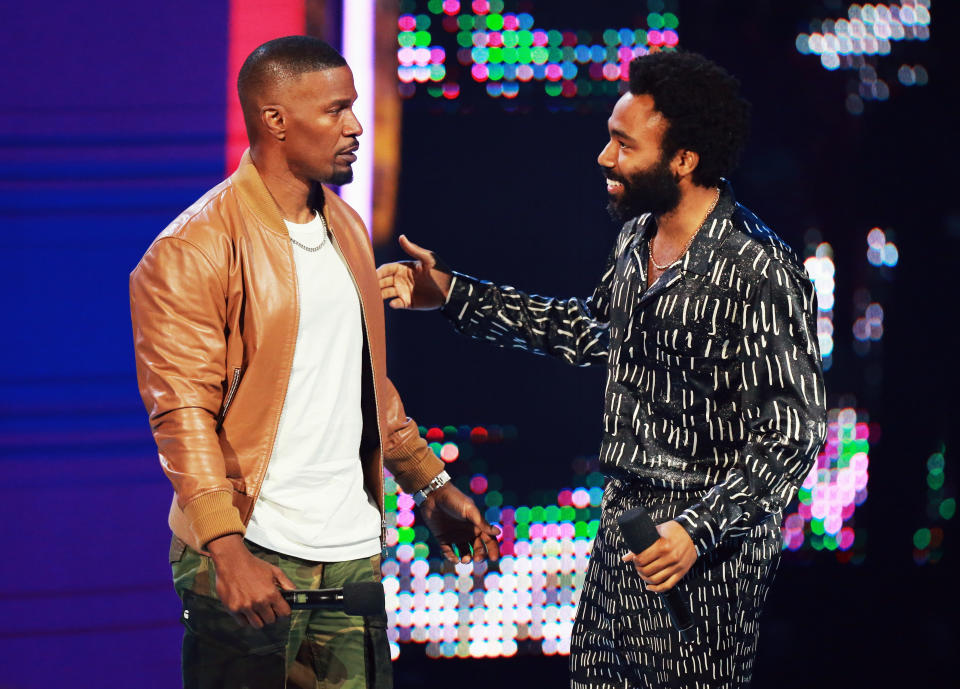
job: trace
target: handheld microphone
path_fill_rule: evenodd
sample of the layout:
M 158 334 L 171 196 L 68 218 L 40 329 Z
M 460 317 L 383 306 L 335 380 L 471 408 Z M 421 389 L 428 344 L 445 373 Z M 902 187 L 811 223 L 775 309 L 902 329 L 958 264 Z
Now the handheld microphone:
M 621 534 L 631 552 L 640 553 L 655 543 L 659 538 L 659 534 L 648 512 L 642 506 L 627 511 L 620 515 L 617 519 Z M 693 627 L 693 619 L 690 611 L 683 597 L 675 587 L 666 592 L 659 594 L 674 626 L 684 642 L 690 641 L 686 631 Z
M 309 610 L 327 609 L 344 611 L 348 615 L 370 616 L 384 613 L 385 607 L 384 589 L 380 583 L 370 582 L 346 583 L 343 588 L 282 590 L 281 594 L 292 609 Z

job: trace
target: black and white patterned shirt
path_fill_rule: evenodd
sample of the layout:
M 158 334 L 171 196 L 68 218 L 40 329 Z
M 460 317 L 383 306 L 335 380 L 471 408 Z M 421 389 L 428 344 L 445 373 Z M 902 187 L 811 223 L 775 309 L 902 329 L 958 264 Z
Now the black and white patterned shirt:
M 607 364 L 601 467 L 609 477 L 671 491 L 691 503 L 676 517 L 690 535 L 700 555 L 711 551 L 722 539 L 736 537 L 770 516 L 778 518 L 811 468 L 826 436 L 825 394 L 816 331 L 817 308 L 813 286 L 793 251 L 749 210 L 736 203 L 729 185 L 723 184 L 718 202 L 683 257 L 647 287 L 648 238 L 656 229 L 655 219 L 648 213 L 624 224 L 597 289 L 588 300 L 542 298 L 457 273 L 444 312 L 458 331 L 474 338 L 554 356 L 577 366 Z

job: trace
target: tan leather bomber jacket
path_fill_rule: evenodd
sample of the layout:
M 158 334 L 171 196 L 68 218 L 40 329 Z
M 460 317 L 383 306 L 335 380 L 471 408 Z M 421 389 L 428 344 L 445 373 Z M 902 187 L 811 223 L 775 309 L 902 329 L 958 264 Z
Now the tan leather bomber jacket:
M 168 519 L 173 534 L 200 551 L 210 540 L 231 533 L 243 533 L 259 493 L 273 447 L 292 364 L 299 320 L 297 286 L 292 247 L 280 213 L 247 152 L 234 174 L 200 198 L 157 237 L 130 276 L 130 298 L 139 389 L 147 410 L 162 466 L 176 491 Z M 366 488 L 383 509 L 383 463 L 406 492 L 419 490 L 444 468 L 442 462 L 430 451 L 386 374 L 384 319 L 372 249 L 359 214 L 328 190 L 323 209 L 328 226 L 359 290 L 365 331 L 362 403 L 364 424 L 360 453 Z

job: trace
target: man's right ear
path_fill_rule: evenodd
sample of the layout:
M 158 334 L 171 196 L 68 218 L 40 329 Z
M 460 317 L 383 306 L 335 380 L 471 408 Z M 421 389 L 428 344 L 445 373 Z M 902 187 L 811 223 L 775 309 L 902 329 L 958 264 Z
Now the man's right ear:
M 260 112 L 262 121 L 267 132 L 276 139 L 281 141 L 285 140 L 286 132 L 285 113 L 283 107 L 278 105 L 268 105 L 262 107 Z

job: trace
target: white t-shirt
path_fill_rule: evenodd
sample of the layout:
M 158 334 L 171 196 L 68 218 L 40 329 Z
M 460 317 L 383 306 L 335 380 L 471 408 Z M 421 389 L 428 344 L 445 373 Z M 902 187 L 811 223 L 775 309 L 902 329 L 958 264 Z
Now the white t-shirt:
M 272 456 L 246 532 L 246 538 L 271 550 L 312 561 L 337 562 L 372 556 L 380 550 L 380 511 L 365 490 L 359 453 L 362 426 L 361 391 L 363 344 L 361 307 L 356 287 L 319 214 L 309 224 L 286 223 L 291 239 L 309 248 L 318 247 L 314 252 L 293 244 L 300 305 L 300 316 L 293 363 Z

